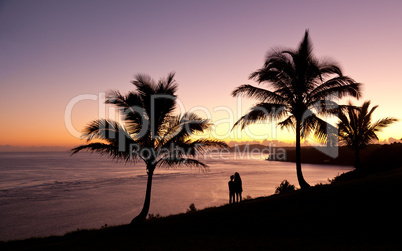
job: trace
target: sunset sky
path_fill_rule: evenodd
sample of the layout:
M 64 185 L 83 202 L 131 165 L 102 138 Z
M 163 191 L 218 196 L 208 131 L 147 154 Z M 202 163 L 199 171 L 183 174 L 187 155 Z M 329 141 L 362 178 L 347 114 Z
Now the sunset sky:
M 158 80 L 174 70 L 179 87 L 178 96 L 183 111 L 193 111 L 217 124 L 211 136 L 228 141 L 269 139 L 292 143 L 296 134 L 286 131 L 278 131 L 271 125 L 261 125 L 242 132 L 229 130 L 233 123 L 257 101 L 247 99 L 239 100 L 230 95 L 234 88 L 242 84 L 256 84 L 248 78 L 249 74 L 262 66 L 267 52 L 273 48 L 296 48 L 304 35 L 305 30 L 309 29 L 315 53 L 320 58 L 331 58 L 340 64 L 344 74 L 363 84 L 363 98 L 352 103 L 359 104 L 366 100 L 371 100 L 373 105 L 380 105 L 374 115 L 374 119 L 390 116 L 402 119 L 402 1 L 266 1 L 188 1 L 184 0 L 162 1 L 132 1 L 114 0 L 106 1 L 84 0 L 2 0 L 0 4 L 0 131 L 0 145 L 25 146 L 57 146 L 70 147 L 82 143 L 77 134 L 88 122 L 111 111 L 101 103 L 103 93 L 113 89 L 125 93 L 133 89 L 132 81 L 136 73 L 146 73 Z M 401 121 L 379 133 L 381 140 L 402 139 Z M 71 110 L 71 116 L 65 116 L 68 104 L 79 100 Z

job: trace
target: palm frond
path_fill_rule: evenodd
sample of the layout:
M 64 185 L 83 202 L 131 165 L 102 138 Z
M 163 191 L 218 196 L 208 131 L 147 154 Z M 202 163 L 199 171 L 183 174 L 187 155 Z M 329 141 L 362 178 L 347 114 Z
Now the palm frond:
M 156 86 L 155 82 L 149 75 L 145 74 L 137 74 L 134 79 L 131 83 L 136 86 L 136 90 L 139 96 L 142 98 L 143 102 L 150 98 L 151 95 L 155 93 L 155 86 Z
M 170 72 L 166 78 L 161 78 L 158 82 L 156 89 L 156 93 L 163 94 L 167 94 L 174 95 L 174 93 L 176 93 L 178 86 L 176 83 L 175 79 L 174 81 L 175 74 L 174 72 Z
M 342 72 L 340 66 L 335 62 L 327 60 L 323 61 L 322 60 L 319 64 L 319 68 L 321 76 L 321 81 L 323 82 L 326 77 L 329 76 L 335 75 L 340 76 L 342 76 Z
M 332 105 L 328 107 L 327 106 L 324 108 L 326 113 L 331 114 L 336 116 L 341 115 L 346 113 L 348 109 L 354 109 L 358 110 L 359 108 L 349 103 L 348 105 L 344 105 L 338 104 L 335 102 L 334 101 L 333 105 Z
M 234 124 L 233 128 L 238 127 L 236 126 L 241 126 L 241 129 L 244 129 L 246 126 L 260 122 L 268 120 L 269 121 L 273 121 L 271 120 L 276 119 L 280 120 L 282 118 L 287 115 L 287 113 L 286 106 L 280 104 L 266 103 L 259 103 L 251 108 L 249 112 L 245 115 L 243 116 Z
M 199 139 L 192 142 L 191 143 L 191 147 L 193 147 L 196 151 L 198 154 L 202 154 L 206 152 L 211 149 L 226 149 L 230 147 L 224 142 L 219 140 L 209 139 Z
M 360 98 L 361 96 L 360 88 L 361 84 L 355 82 L 352 78 L 344 76 L 333 78 L 322 84 L 318 86 L 310 93 L 308 101 L 310 103 L 316 102 L 323 99 L 327 99 L 333 97 L 335 94 L 337 98 L 342 98 L 348 95 L 356 98 Z
M 163 130 L 163 125 L 167 117 L 169 117 L 174 110 L 176 105 L 176 98 L 177 85 L 174 79 L 175 73 L 170 73 L 166 78 L 162 78 L 156 83 L 149 75 L 141 74 L 136 75 L 134 81 L 132 81 L 136 88 L 136 92 L 130 92 L 128 95 L 124 96 L 117 92 L 112 92 L 111 99 L 106 102 L 125 108 L 122 111 L 126 123 L 131 134 L 136 134 L 142 131 L 141 136 L 148 138 L 156 138 L 160 130 Z
M 95 120 L 89 123 L 84 129 L 83 133 L 81 137 L 89 141 L 94 139 L 98 139 L 105 140 L 109 142 L 114 142 L 122 138 L 132 140 L 132 139 L 127 131 L 123 126 L 116 122 L 111 120 L 103 119 L 98 119 L 100 120 Z
M 137 93 L 133 92 L 129 92 L 128 94 L 124 95 L 120 93 L 120 92 L 116 90 L 111 90 L 113 91 L 110 91 L 105 102 L 107 104 L 111 104 L 115 105 L 120 108 L 127 109 L 138 106 L 142 107 L 142 102 L 140 97 Z
M 292 88 L 291 81 L 295 78 L 296 74 L 295 68 L 294 64 L 289 56 L 283 51 L 278 50 L 274 50 L 268 53 L 264 67 L 250 74 L 249 79 L 253 79 L 259 83 L 267 83 L 271 85 L 276 89 L 281 89 L 284 94 L 289 98 L 292 94 Z
M 146 112 L 143 108 L 142 98 L 136 93 L 130 91 L 127 95 L 123 95 L 116 91 L 111 91 L 105 104 L 112 104 L 117 106 L 124 122 L 125 122 L 126 128 L 129 134 L 137 134 L 143 129 L 147 129 L 149 122 L 149 118 Z
M 232 96 L 234 97 L 243 95 L 248 97 L 257 99 L 263 102 L 269 102 L 273 103 L 284 104 L 286 101 L 286 99 L 277 93 L 264 89 L 256 87 L 251 85 L 246 84 L 238 87 L 232 92 Z
M 152 130 L 153 137 L 156 138 L 164 129 L 164 125 L 166 118 L 170 117 L 176 107 L 176 102 L 177 96 L 174 94 L 177 90 L 177 85 L 174 79 L 175 73 L 169 73 L 167 78 L 161 78 L 158 83 L 155 87 L 155 92 L 151 96 L 150 103 L 145 103 L 145 109 L 150 117 L 150 121 Z
M 217 140 L 209 139 L 205 139 L 193 140 L 189 139 L 184 141 L 167 144 L 160 148 L 158 148 L 158 152 L 163 153 L 158 157 L 175 156 L 181 157 L 186 156 L 190 156 L 194 157 L 200 154 L 205 154 L 208 150 L 213 149 L 225 149 L 229 147 L 225 142 Z
M 210 128 L 212 125 L 208 119 L 203 119 L 201 118 L 197 115 L 193 113 L 185 113 L 182 117 L 180 123 L 188 136 L 194 135 L 195 134 L 200 133 Z
M 312 112 L 302 120 L 301 129 L 301 137 L 306 138 L 311 134 L 309 133 L 313 133 L 314 138 L 323 143 L 328 142 L 326 141 L 334 139 L 333 135 L 337 135 L 337 128 L 333 126 L 329 123 L 318 117 L 313 113 Z
M 71 155 L 77 154 L 78 152 L 83 151 L 95 152 L 100 154 L 102 155 L 106 155 L 112 159 L 121 160 L 128 162 L 130 161 L 135 163 L 136 162 L 140 159 L 139 156 L 128 151 L 121 151 L 118 146 L 110 144 L 100 143 L 90 143 L 88 144 L 79 146 L 72 149 L 71 150 Z
M 343 105 L 339 105 L 337 102 L 330 100 L 322 100 L 324 101 L 320 101 L 320 107 L 317 108 L 315 114 L 320 117 L 331 118 L 337 117 L 337 115 L 343 110 L 347 108 Z
M 186 113 L 182 116 L 177 116 L 170 119 L 169 123 L 165 123 L 164 130 L 160 134 L 160 138 L 158 138 L 158 147 L 165 147 L 165 145 L 178 144 L 176 143 L 184 142 L 189 137 L 196 134 L 201 133 L 209 129 L 212 125 L 208 119 L 203 119 L 195 114 L 191 113 Z
M 208 165 L 204 164 L 204 163 L 196 159 L 190 158 L 186 158 L 180 157 L 173 156 L 169 157 L 163 158 L 159 160 L 157 166 L 159 167 L 166 168 L 170 168 L 176 166 L 181 166 L 196 167 L 205 172 L 209 171 L 209 169 Z
M 309 33 L 308 28 L 305 32 L 304 36 L 301 42 L 300 43 L 297 54 L 303 57 L 304 58 L 311 58 L 313 49 L 312 43 L 309 37 Z
M 371 125 L 370 129 L 374 131 L 375 132 L 381 132 L 382 130 L 390 125 L 399 121 L 399 119 L 392 117 L 385 117 L 387 118 L 380 119 L 376 121 L 376 122 Z
M 295 126 L 296 122 L 294 117 L 295 116 L 291 115 L 289 116 L 284 120 L 278 123 L 278 125 L 280 128 L 281 129 L 287 128 L 288 129 L 295 130 Z

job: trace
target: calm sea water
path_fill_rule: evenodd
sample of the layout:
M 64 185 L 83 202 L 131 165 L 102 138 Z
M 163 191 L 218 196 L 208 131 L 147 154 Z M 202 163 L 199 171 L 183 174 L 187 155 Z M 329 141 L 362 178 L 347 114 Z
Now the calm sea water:
M 95 154 L 80 153 L 71 157 L 66 152 L 39 152 L 37 153 L 0 153 L 0 240 L 18 239 L 36 236 L 61 235 L 69 231 L 85 228 L 98 228 L 106 224 L 111 225 L 126 224 L 141 211 L 144 198 L 146 185 L 145 165 L 141 163 L 135 165 L 116 162 Z M 192 202 L 198 209 L 226 204 L 228 200 L 228 186 L 229 176 L 236 172 L 240 173 L 243 183 L 243 196 L 259 197 L 273 194 L 276 187 L 284 178 L 297 185 L 295 163 L 273 162 L 265 161 L 263 157 L 231 154 L 221 156 L 209 156 L 202 159 L 209 167 L 209 172 L 204 172 L 195 168 L 156 169 L 154 176 L 150 213 L 165 215 L 185 212 Z M 303 172 L 306 180 L 311 184 L 328 183 L 328 179 L 351 169 L 351 167 L 310 165 L 304 163 Z

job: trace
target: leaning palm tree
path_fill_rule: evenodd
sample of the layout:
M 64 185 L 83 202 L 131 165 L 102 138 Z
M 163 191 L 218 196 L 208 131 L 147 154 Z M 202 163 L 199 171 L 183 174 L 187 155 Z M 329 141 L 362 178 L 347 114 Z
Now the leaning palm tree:
M 329 109 L 337 105 L 334 99 L 350 95 L 357 98 L 361 96 L 359 90 L 360 85 L 351 78 L 343 75 L 339 66 L 331 61 L 320 61 L 313 55 L 311 42 L 307 30 L 304 37 L 297 50 L 275 50 L 267 54 L 264 66 L 250 75 L 250 79 L 254 79 L 260 84 L 266 84 L 274 89 L 270 90 L 246 84 L 238 87 L 233 91 L 232 96 L 238 96 L 242 95 L 257 99 L 260 103 L 253 106 L 249 112 L 238 120 L 234 126 L 239 126 L 243 129 L 250 124 L 274 119 L 281 120 L 277 125 L 282 128 L 294 129 L 296 134 L 296 166 L 298 182 L 301 188 L 309 187 L 303 176 L 301 166 L 301 138 L 306 138 L 311 134 L 324 143 L 327 139 L 327 132 L 330 127 L 319 115 L 327 115 Z
M 156 167 L 169 167 L 175 165 L 195 166 L 205 169 L 207 165 L 197 160 L 196 156 L 212 147 L 224 148 L 228 146 L 224 142 L 208 139 L 192 139 L 191 136 L 202 132 L 210 127 L 209 121 L 201 118 L 194 114 L 188 113 L 181 116 L 173 114 L 176 104 L 176 95 L 177 85 L 174 80 L 174 73 L 170 73 L 166 79 L 162 79 L 156 82 L 146 75 L 137 75 L 133 83 L 137 89 L 124 95 L 116 91 L 112 92 L 105 103 L 116 105 L 123 116 L 122 123 L 105 119 L 95 120 L 87 125 L 82 136 L 89 143 L 72 149 L 72 154 L 85 150 L 102 154 L 117 160 L 135 163 L 139 161 L 145 162 L 148 179 L 144 204 L 140 214 L 133 219 L 131 223 L 143 222 L 148 214 L 150 205 L 151 196 L 152 178 Z M 89 142 L 97 139 L 99 142 Z
M 349 146 L 355 153 L 355 167 L 358 171 L 360 168 L 360 150 L 364 148 L 369 144 L 378 139 L 376 133 L 379 132 L 386 127 L 398 121 L 398 119 L 392 117 L 388 117 L 372 122 L 372 115 L 378 106 L 375 106 L 369 109 L 370 101 L 366 101 L 359 107 L 353 106 L 350 102 L 349 105 L 337 110 L 336 112 L 339 119 L 338 126 L 339 130 L 338 134 L 340 143 Z

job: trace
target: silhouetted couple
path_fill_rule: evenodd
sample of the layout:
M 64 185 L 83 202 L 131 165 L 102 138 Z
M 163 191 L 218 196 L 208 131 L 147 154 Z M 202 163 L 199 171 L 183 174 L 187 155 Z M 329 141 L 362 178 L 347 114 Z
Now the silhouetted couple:
M 242 181 L 238 172 L 234 173 L 236 174 L 230 176 L 230 181 L 228 182 L 229 188 L 229 204 L 234 203 L 235 203 L 235 199 L 236 197 L 236 202 L 241 202 L 242 198 L 242 190 L 243 192 L 242 185 Z

